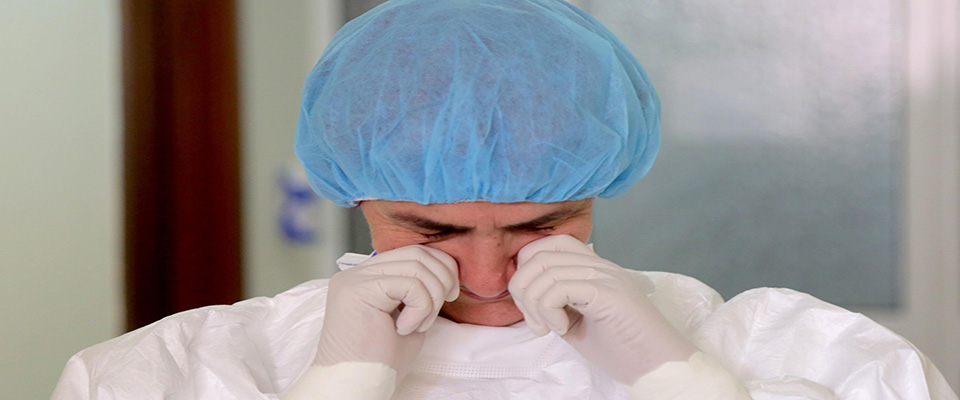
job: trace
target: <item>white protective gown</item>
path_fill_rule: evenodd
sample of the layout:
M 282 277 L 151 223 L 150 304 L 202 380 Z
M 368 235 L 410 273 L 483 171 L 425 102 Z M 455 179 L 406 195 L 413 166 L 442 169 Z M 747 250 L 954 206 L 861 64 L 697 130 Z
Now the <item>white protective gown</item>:
M 747 291 L 725 303 L 715 291 L 691 277 L 661 272 L 639 272 L 646 284 L 641 288 L 670 322 L 703 351 L 716 357 L 744 384 L 754 399 L 848 399 L 957 400 L 956 396 L 930 361 L 906 340 L 860 314 L 853 313 L 793 290 L 764 288 Z M 79 352 L 68 361 L 52 399 L 280 399 L 312 363 L 322 326 L 328 280 L 312 280 L 271 298 L 255 298 L 227 306 L 211 306 L 176 314 L 143 328 Z M 591 365 L 554 333 L 538 338 L 522 322 L 506 328 L 466 325 L 440 319 L 428 332 L 417 364 L 397 388 L 392 399 L 629 399 L 622 388 L 605 373 Z M 341 269 L 362 262 L 368 256 L 349 254 L 340 259 Z

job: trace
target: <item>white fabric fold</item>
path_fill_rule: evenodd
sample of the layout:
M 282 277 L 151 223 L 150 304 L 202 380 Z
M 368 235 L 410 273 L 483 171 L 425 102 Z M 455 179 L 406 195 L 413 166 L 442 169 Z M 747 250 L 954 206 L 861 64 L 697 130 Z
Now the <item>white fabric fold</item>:
M 282 400 L 386 400 L 390 399 L 396 387 L 397 372 L 385 364 L 360 362 L 345 362 L 329 366 L 314 365 L 308 369 L 293 388 L 284 396 Z
M 702 352 L 696 352 L 686 361 L 667 362 L 640 378 L 626 389 L 632 400 L 658 399 L 663 400 L 751 400 L 744 386 L 714 358 Z

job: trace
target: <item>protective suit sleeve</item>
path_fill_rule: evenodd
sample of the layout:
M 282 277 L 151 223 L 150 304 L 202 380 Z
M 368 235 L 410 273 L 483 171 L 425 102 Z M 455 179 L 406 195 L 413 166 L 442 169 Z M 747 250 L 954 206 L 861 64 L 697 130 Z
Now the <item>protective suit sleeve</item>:
M 642 377 L 625 389 L 633 400 L 651 399 L 688 400 L 747 400 L 751 399 L 743 385 L 714 358 L 702 352 L 696 352 L 686 361 L 675 361 L 665 363 Z
M 760 288 L 747 291 L 718 306 L 695 326 L 691 338 L 700 350 L 715 357 L 745 385 L 753 399 L 845 399 L 954 400 L 958 399 L 934 365 L 910 342 L 865 316 L 824 302 L 810 295 L 787 289 Z
M 225 399 L 276 400 L 293 385 L 312 362 L 325 313 L 324 308 L 328 280 L 313 280 L 297 286 L 272 298 L 260 297 L 243 301 L 230 306 L 211 306 L 179 313 L 118 337 L 80 351 L 68 361 L 53 392 L 51 400 L 188 399 Z
M 640 287 L 668 320 L 703 352 L 715 358 L 742 383 L 753 400 L 895 399 L 900 400 L 958 400 L 957 396 L 937 369 L 923 353 L 902 337 L 864 316 L 824 302 L 810 295 L 787 289 L 763 288 L 749 290 L 725 302 L 717 292 L 693 278 L 672 273 L 643 271 L 637 273 L 639 281 L 648 280 L 647 284 Z
M 344 362 L 329 366 L 314 365 L 310 367 L 283 399 L 288 400 L 337 400 L 341 399 L 362 400 L 389 400 L 395 390 L 397 379 L 397 372 L 388 366 L 380 363 L 360 362 Z

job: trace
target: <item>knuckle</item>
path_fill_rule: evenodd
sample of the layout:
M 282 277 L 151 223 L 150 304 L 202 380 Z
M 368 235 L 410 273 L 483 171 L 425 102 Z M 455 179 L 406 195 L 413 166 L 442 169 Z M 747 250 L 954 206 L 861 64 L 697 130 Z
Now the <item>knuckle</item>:
M 446 253 L 438 249 L 432 248 L 428 246 L 423 245 L 419 245 L 419 249 L 421 252 L 423 259 L 429 259 L 434 260 L 440 264 L 445 267 L 456 266 L 457 264 L 454 258 Z
M 509 283 L 508 284 L 508 290 L 511 294 L 515 294 L 519 293 L 522 289 L 518 280 L 514 279 L 511 279 Z M 517 276 L 515 274 L 514 278 Z
M 569 235 L 551 235 L 541 239 L 540 245 L 546 248 L 556 250 L 561 250 L 566 247 L 572 245 L 576 243 L 581 244 L 579 240 Z
M 443 251 L 436 249 L 428 248 L 434 256 L 447 266 L 451 266 L 456 267 L 457 263 L 455 259 L 450 255 Z
M 404 248 L 405 255 L 412 258 L 419 259 L 429 256 L 428 250 L 427 252 L 426 246 L 420 245 L 412 245 Z
M 538 251 L 529 255 L 528 259 L 527 264 L 538 265 L 544 265 L 547 260 L 547 254 L 543 251 Z
M 415 259 L 406 259 L 404 260 L 396 261 L 398 267 L 408 270 L 413 271 L 419 272 L 427 269 L 425 265 L 419 260 Z

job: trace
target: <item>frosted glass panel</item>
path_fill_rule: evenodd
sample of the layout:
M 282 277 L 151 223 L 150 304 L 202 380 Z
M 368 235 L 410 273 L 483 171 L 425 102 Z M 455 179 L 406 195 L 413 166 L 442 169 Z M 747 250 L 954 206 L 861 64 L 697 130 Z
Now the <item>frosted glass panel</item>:
M 594 240 L 603 255 L 629 268 L 676 271 L 696 277 L 716 288 L 727 298 L 748 288 L 767 286 L 790 287 L 841 305 L 896 306 L 898 299 L 897 258 L 900 167 L 898 157 L 904 120 L 901 81 L 904 54 L 902 2 L 886 0 L 749 1 L 709 0 L 601 0 L 585 2 L 585 8 L 615 32 L 648 70 L 663 102 L 663 147 L 652 173 L 622 198 L 598 201 Z

